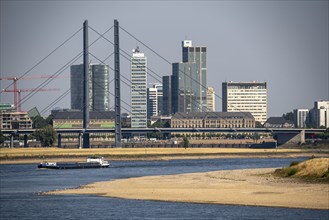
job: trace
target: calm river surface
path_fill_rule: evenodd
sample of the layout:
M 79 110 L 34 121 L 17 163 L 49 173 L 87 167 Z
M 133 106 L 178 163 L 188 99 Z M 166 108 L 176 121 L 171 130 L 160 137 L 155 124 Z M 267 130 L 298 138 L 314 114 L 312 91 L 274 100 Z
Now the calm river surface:
M 61 170 L 40 170 L 36 168 L 37 164 L 13 165 L 0 165 L 0 219 L 125 219 L 277 219 L 329 219 L 329 210 L 295 209 L 240 206 L 198 204 L 185 203 L 132 200 L 91 196 L 51 196 L 39 195 L 39 193 L 51 190 L 77 187 L 92 182 L 150 175 L 159 175 L 187 173 L 234 169 L 262 168 L 287 166 L 293 161 L 306 159 L 304 158 L 267 159 L 252 158 L 248 159 L 213 159 L 191 160 L 153 161 L 114 161 L 111 168 L 105 169 Z

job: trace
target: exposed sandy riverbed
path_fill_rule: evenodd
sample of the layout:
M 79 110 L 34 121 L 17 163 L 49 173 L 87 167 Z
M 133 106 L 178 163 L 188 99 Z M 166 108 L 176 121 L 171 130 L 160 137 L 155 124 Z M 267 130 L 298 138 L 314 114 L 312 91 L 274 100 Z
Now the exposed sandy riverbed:
M 48 194 L 91 194 L 103 196 L 116 197 L 131 199 L 136 199 L 187 202 L 225 204 L 283 207 L 319 209 L 329 209 L 329 185 L 324 183 L 305 183 L 287 178 L 276 178 L 269 174 L 275 170 L 272 168 L 268 169 L 234 170 L 175 175 L 156 176 L 133 178 L 104 182 L 93 183 L 79 188 L 52 192 Z

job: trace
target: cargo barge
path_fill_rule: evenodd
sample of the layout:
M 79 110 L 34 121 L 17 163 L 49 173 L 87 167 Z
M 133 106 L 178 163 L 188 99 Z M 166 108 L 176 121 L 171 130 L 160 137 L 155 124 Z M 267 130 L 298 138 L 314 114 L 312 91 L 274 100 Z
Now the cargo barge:
M 105 158 L 102 157 L 88 157 L 87 160 L 87 162 L 81 162 L 83 163 L 78 162 L 74 163 L 67 163 L 47 162 L 43 162 L 38 165 L 38 168 L 55 169 L 78 169 L 97 168 L 106 168 L 110 166 L 109 162 L 103 159 Z

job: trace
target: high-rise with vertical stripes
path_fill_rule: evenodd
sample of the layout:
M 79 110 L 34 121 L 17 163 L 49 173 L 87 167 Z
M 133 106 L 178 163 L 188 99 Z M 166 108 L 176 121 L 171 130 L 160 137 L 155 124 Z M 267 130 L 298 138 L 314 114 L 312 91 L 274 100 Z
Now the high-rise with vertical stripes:
M 131 59 L 131 128 L 147 128 L 147 59 L 145 55 L 139 51 L 138 46 L 133 52 Z
M 88 107 L 90 111 L 109 111 L 109 66 L 102 64 L 89 64 L 89 100 Z M 72 65 L 71 68 L 71 109 L 77 109 L 82 110 L 83 108 L 83 63 L 78 65 Z

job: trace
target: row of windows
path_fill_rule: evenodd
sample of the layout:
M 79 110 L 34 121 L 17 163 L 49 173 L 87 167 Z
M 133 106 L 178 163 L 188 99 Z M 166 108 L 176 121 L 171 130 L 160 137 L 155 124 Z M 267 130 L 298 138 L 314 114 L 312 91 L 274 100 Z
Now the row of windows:
M 255 86 L 249 85 L 244 85 L 246 86 L 241 85 L 237 86 L 229 85 L 228 86 L 227 85 L 228 89 L 232 89 L 245 90 L 257 90 L 266 89 L 266 86 L 264 85 Z
M 145 87 L 146 89 L 146 82 L 141 80 L 137 80 L 139 81 L 134 81 L 132 82 L 132 86 Z
M 177 121 L 173 120 L 172 123 L 173 125 L 177 125 L 192 124 L 204 124 L 202 123 L 209 124 L 238 124 L 251 123 L 252 125 L 253 121 L 234 120 L 221 121 L 219 120 L 211 121 L 205 120 L 207 121 L 199 121 L 195 122 L 189 121 Z
M 137 107 L 140 106 L 146 106 L 147 105 L 146 102 L 132 102 L 131 105 L 134 106 L 134 109 L 135 108 L 139 108 Z M 135 106 L 138 106 L 136 107 Z
M 229 99 L 228 104 L 240 104 L 255 105 L 259 105 L 261 104 L 266 105 L 267 103 L 266 101 L 258 100 L 243 100 L 239 99 L 241 100 L 230 100 Z
M 235 99 L 239 98 L 244 99 L 248 98 L 253 99 L 264 99 L 265 102 L 266 100 L 266 96 L 258 96 L 252 95 L 254 96 L 240 95 L 235 94 L 228 97 L 230 99 L 236 98 Z
M 189 52 L 194 52 L 194 51 L 198 52 L 202 51 L 200 52 L 207 52 L 207 47 L 189 47 Z
M 253 94 L 266 94 L 267 92 L 267 90 L 228 90 L 227 93 L 229 94 L 234 93 L 232 94 L 240 93 L 244 94 L 248 93 Z
M 140 116 L 136 116 L 132 117 L 131 121 L 132 119 L 132 122 L 136 122 L 137 121 L 141 122 L 145 121 L 146 122 L 147 121 L 146 116 L 146 114 L 144 117 Z
M 205 128 L 253 128 L 254 126 L 250 124 L 251 125 L 245 124 L 247 125 L 233 125 L 229 124 L 231 125 L 206 125 Z M 181 126 L 171 126 L 174 128 L 199 128 L 199 126 L 193 125 L 185 125 Z
M 132 75 L 131 79 L 132 77 L 132 80 L 139 79 L 146 79 L 146 76 L 144 75 L 139 75 L 135 74 L 137 75 Z

